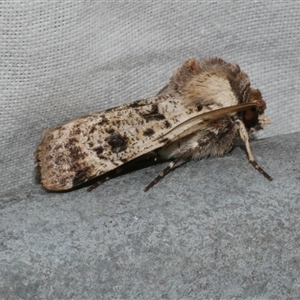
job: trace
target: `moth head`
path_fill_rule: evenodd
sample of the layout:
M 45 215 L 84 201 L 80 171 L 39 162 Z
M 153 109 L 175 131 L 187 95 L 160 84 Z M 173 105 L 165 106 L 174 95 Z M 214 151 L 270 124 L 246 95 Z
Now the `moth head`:
M 248 93 L 246 102 L 252 103 L 256 104 L 256 107 L 254 107 L 242 113 L 242 119 L 247 129 L 251 131 L 256 131 L 262 129 L 265 124 L 270 124 L 271 120 L 267 117 L 264 115 L 264 111 L 266 108 L 266 104 L 264 100 L 262 98 L 261 92 L 257 89 L 250 89 L 249 93 Z

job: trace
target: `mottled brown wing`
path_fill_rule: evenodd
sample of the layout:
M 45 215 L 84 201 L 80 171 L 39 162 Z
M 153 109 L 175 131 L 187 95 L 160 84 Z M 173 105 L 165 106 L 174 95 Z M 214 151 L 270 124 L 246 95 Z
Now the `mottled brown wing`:
M 49 190 L 66 190 L 114 169 L 127 162 L 161 147 L 176 139 L 201 129 L 208 122 L 239 110 L 246 110 L 250 106 L 244 104 L 231 108 L 225 108 L 220 110 L 208 112 L 197 111 L 197 107 L 187 109 L 183 107 L 170 109 L 170 104 L 163 108 L 169 107 L 168 111 L 162 109 L 163 104 L 170 98 L 159 96 L 160 100 L 158 104 L 143 105 L 143 109 L 136 110 L 139 102 L 131 104 L 136 109 L 131 109 L 129 105 L 124 109 L 117 109 L 87 116 L 69 122 L 57 128 L 46 130 L 43 135 L 43 142 L 37 147 L 36 158 L 44 187 Z M 181 105 L 173 96 L 172 101 L 177 102 L 177 106 Z M 179 117 L 177 111 L 181 112 Z
M 183 104 L 179 95 L 162 95 L 156 97 L 131 103 L 127 105 L 88 115 L 68 122 L 59 127 L 46 130 L 43 134 L 43 140 L 37 149 L 36 154 L 37 168 L 41 175 L 41 182 L 47 190 L 66 190 L 114 169 L 123 164 L 162 146 L 161 143 L 154 142 L 162 135 L 182 122 L 201 113 L 196 106 L 186 108 Z

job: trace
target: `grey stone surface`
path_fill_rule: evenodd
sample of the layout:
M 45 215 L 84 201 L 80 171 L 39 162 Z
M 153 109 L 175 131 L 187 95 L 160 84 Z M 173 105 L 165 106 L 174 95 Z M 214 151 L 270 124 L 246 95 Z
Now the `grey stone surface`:
M 300 167 L 299 145 L 300 134 L 296 133 L 252 142 L 252 147 L 258 161 L 274 178 L 273 182 L 267 181 L 249 164 L 242 149 L 237 148 L 227 156 L 188 163 L 174 171 L 146 194 L 142 188 L 163 168 L 164 164 L 141 170 L 113 179 L 90 193 L 83 189 L 65 193 L 48 193 L 35 181 L 1 195 L 0 209 L 0 299 L 299 299 L 300 293 Z

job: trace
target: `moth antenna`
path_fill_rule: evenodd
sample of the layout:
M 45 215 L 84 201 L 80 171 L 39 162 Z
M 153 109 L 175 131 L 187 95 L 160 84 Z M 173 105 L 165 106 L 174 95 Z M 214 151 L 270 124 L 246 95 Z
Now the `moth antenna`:
M 257 162 L 251 150 L 249 140 L 249 136 L 244 124 L 241 120 L 239 120 L 235 121 L 239 124 L 239 132 L 241 137 L 245 144 L 246 148 L 247 155 L 250 162 L 256 170 L 257 170 L 265 177 L 270 181 L 274 180 L 273 179 L 270 175 L 261 168 Z
M 192 133 L 201 130 L 205 126 L 205 122 L 210 122 L 227 116 L 233 113 L 236 113 L 241 111 L 245 111 L 248 109 L 257 107 L 256 103 L 242 103 L 234 106 L 226 107 L 194 116 L 183 122 L 178 125 L 163 135 L 156 139 L 163 141 L 168 137 L 169 142 L 174 140 L 179 139 Z M 181 134 L 176 134 L 179 130 Z M 206 123 L 206 127 L 207 125 L 209 123 Z

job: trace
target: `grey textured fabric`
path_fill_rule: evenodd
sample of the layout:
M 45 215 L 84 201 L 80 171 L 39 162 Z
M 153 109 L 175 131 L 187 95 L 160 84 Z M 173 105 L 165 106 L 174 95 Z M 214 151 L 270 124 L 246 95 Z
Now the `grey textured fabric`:
M 0 118 L 1 122 L 0 156 L 1 170 L 0 253 L 0 299 L 96 299 L 103 298 L 144 299 L 159 298 L 182 299 L 230 299 L 300 299 L 299 218 L 300 199 L 299 182 L 299 158 L 300 30 L 300 3 L 296 1 L 218 1 L 169 3 L 165 2 L 133 3 L 89 1 L 27 1 L 23 2 L 4 0 L 0 2 L 1 36 Z M 158 166 L 119 177 L 90 193 L 82 189 L 63 194 L 47 193 L 35 179 L 33 154 L 44 130 L 80 115 L 155 95 L 167 82 L 174 70 L 190 57 L 199 58 L 217 56 L 231 62 L 237 62 L 250 77 L 253 86 L 260 89 L 267 104 L 266 113 L 274 122 L 256 137 L 260 140 L 253 143 L 253 150 L 259 162 L 275 179 L 270 184 L 250 166 L 243 151 L 237 149 L 225 157 L 189 163 L 173 172 L 146 195 L 142 190 L 164 166 Z

